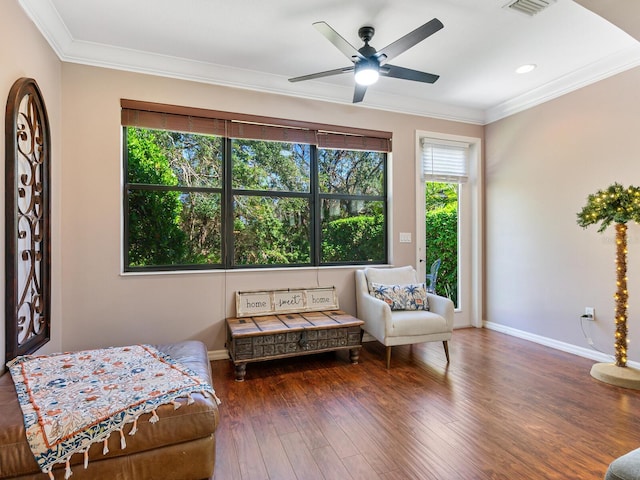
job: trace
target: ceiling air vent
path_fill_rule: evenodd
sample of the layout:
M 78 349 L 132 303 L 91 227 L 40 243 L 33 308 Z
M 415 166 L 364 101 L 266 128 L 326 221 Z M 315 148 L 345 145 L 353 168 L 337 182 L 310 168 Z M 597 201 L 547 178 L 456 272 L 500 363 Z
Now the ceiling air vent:
M 557 0 L 514 0 L 516 1 L 511 1 L 503 8 L 506 8 L 520 12 L 530 16 L 532 16 L 547 8 L 553 3 Z

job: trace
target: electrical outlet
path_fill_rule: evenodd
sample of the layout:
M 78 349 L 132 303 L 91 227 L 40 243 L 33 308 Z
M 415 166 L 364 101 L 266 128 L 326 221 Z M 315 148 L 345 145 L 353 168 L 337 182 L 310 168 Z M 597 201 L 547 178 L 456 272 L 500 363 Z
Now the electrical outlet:
M 595 311 L 594 307 L 585 307 L 585 316 L 587 316 L 589 320 L 594 321 L 595 321 Z

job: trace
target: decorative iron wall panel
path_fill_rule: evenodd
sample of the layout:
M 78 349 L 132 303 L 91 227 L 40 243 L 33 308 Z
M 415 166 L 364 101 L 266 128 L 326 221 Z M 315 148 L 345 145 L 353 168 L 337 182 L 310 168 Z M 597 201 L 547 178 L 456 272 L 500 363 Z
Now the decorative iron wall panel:
M 6 327 L 6 361 L 18 355 L 33 353 L 50 339 L 50 132 L 46 108 L 37 84 L 34 79 L 22 78 L 14 83 L 8 96 L 5 121 L 5 177 L 6 185 L 5 192 L 6 244 L 5 248 L 6 286 L 5 321 Z

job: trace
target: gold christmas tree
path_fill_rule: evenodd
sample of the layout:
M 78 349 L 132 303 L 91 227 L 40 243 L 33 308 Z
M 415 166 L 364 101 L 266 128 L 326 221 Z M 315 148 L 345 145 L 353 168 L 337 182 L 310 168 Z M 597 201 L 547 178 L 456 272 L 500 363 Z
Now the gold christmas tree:
M 640 224 L 640 188 L 632 186 L 626 188 L 619 184 L 615 183 L 604 190 L 600 190 L 593 194 L 588 196 L 587 203 L 577 215 L 578 219 L 577 224 L 584 228 L 600 222 L 599 232 L 603 232 L 610 224 L 615 223 L 616 235 L 616 269 L 617 289 L 614 296 L 615 302 L 615 349 L 616 367 L 626 367 L 627 361 L 627 312 L 628 304 L 627 275 L 627 223 L 632 220 Z

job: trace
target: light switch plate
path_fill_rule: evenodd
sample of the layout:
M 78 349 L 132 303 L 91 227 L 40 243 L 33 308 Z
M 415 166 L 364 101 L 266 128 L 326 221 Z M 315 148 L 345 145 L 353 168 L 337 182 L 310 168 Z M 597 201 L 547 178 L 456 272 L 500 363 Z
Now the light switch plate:
M 400 232 L 399 237 L 400 244 L 401 243 L 411 243 L 412 239 L 411 238 L 411 232 Z

